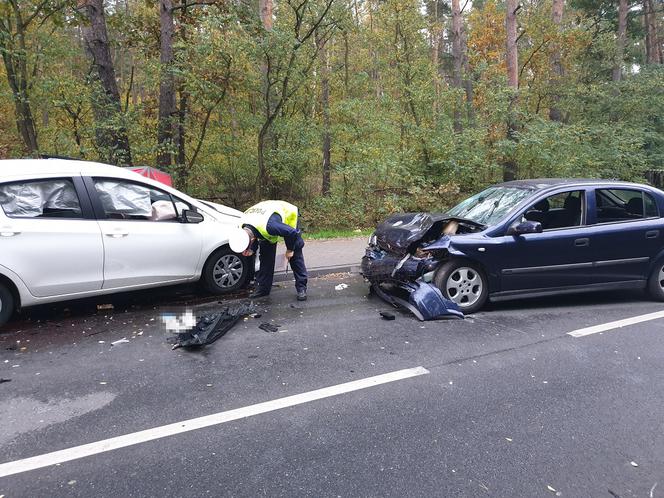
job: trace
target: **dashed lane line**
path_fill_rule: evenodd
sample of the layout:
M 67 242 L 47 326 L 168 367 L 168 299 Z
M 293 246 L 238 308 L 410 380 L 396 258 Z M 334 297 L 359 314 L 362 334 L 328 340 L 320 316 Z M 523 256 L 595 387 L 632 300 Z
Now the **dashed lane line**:
M 336 385 L 240 408 L 191 419 L 82 445 L 10 462 L 0 464 L 0 478 L 102 453 L 159 439 L 256 415 L 351 392 L 430 373 L 426 368 L 419 366 Z
M 575 330 L 567 333 L 567 335 L 577 338 L 606 331 L 657 319 L 664 318 L 664 311 L 661 311 L 620 320 Z

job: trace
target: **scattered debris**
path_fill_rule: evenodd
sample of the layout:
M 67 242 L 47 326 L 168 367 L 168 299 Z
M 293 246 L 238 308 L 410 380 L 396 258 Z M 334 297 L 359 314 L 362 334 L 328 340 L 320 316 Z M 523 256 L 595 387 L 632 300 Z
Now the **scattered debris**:
M 1 378 L 0 379 L 0 384 L 8 382 L 11 382 L 11 379 Z
M 109 303 L 110 304 L 98 304 L 97 306 L 97 310 L 112 310 L 114 309 L 114 305 Z
M 449 317 L 465 318 L 456 303 L 444 297 L 439 289 L 433 285 L 422 281 L 417 281 L 410 283 L 400 282 L 396 284 L 373 284 L 370 289 L 382 299 L 393 306 L 405 309 L 414 314 L 420 321 L 433 320 Z
M 236 306 L 229 306 L 222 309 L 221 311 L 204 315 L 198 318 L 194 327 L 184 331 L 180 331 L 172 340 L 174 349 L 181 347 L 199 347 L 212 343 L 221 337 L 231 329 L 239 320 L 245 316 L 256 312 L 255 306 L 250 303 L 242 303 Z
M 105 381 L 100 381 L 99 384 L 102 385 L 107 385 L 107 382 Z
M 266 323 L 260 323 L 259 328 L 267 332 L 274 333 L 274 332 L 278 332 L 280 325 L 272 324 L 268 322 L 264 322 Z
M 389 321 L 394 320 L 395 320 L 396 316 L 393 313 L 385 311 L 380 311 L 379 313 L 382 318 Z
M 654 490 L 656 487 L 658 483 L 656 482 L 651 488 L 649 494 L 649 498 L 653 498 L 654 496 Z
M 249 315 L 249 317 L 254 318 L 259 318 L 263 315 L 260 313 L 253 313 Z
M 630 464 L 634 467 L 638 467 L 638 465 L 635 461 L 631 461 Z
M 113 346 L 124 343 L 129 343 L 130 341 L 125 338 L 127 337 L 111 342 L 111 346 Z
M 509 442 L 512 442 L 513 440 L 512 438 L 506 437 L 505 436 L 505 440 Z
M 335 286 L 335 290 L 339 290 L 338 291 L 346 289 L 348 286 L 347 284 L 343 283 L 342 283 Z
M 549 485 L 547 485 L 547 489 L 551 492 L 553 493 L 557 493 L 557 490 L 551 486 Z
M 77 481 L 75 480 L 70 480 L 69 482 L 68 480 L 68 485 L 72 485 L 76 484 Z

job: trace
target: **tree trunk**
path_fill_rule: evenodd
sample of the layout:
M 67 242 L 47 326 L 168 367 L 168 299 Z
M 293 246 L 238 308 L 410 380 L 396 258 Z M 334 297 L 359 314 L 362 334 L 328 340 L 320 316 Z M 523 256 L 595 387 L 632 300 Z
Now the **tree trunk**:
M 518 0 L 506 0 L 506 56 L 508 85 L 512 90 L 508 112 L 507 131 L 507 138 L 511 140 L 516 141 L 515 133 L 517 128 L 515 116 L 516 112 L 518 85 L 518 61 L 516 12 L 518 4 Z M 503 177 L 504 181 L 510 181 L 516 179 L 516 164 L 512 158 L 508 158 L 503 165 Z
M 179 179 L 181 189 L 186 189 L 188 182 L 188 178 L 189 174 L 186 162 L 186 119 L 188 111 L 189 95 L 185 88 L 181 86 L 179 93 L 180 97 L 179 101 L 178 120 L 176 140 L 177 144 L 177 164 L 179 172 Z
M 92 95 L 92 104 L 95 117 L 95 134 L 97 146 L 104 160 L 110 163 L 120 165 L 131 165 L 132 161 L 130 147 L 126 129 L 123 120 L 119 93 L 108 38 L 104 11 L 103 0 L 83 0 L 79 7 L 84 7 L 90 24 L 84 26 L 82 30 L 86 48 L 92 64 L 91 79 L 93 84 Z
M 563 69 L 561 61 L 561 51 L 560 44 L 557 39 L 553 44 L 550 57 L 551 71 L 550 87 L 552 88 L 551 103 L 549 109 L 549 116 L 550 120 L 559 122 L 562 121 L 562 113 L 559 108 L 560 96 L 559 92 L 561 81 L 563 74 Z M 552 21 L 556 29 L 556 37 L 560 33 L 562 24 L 564 4 L 564 0 L 553 0 L 552 9 Z
M 619 0 L 618 13 L 618 26 L 616 44 L 616 55 L 615 64 L 613 69 L 612 80 L 615 82 L 622 80 L 622 68 L 624 56 L 624 52 L 626 40 L 627 17 L 628 7 L 627 0 Z
M 322 114 L 322 123 L 323 127 L 322 140 L 322 156 L 323 160 L 322 167 L 322 196 L 328 196 L 330 192 L 331 153 L 330 119 L 329 102 L 329 69 L 328 51 L 324 40 L 317 39 L 316 42 L 319 47 L 319 52 L 321 79 L 321 90 L 320 103 Z
M 271 123 L 273 106 L 272 89 L 269 81 L 270 75 L 270 69 L 266 60 L 261 64 L 263 103 L 264 103 L 265 123 L 259 132 L 258 141 L 258 166 L 259 170 L 256 187 L 256 194 L 259 198 L 263 196 L 265 184 L 268 182 L 268 174 L 265 155 L 266 144 L 272 143 Z M 273 4 L 272 0 L 259 0 L 259 15 L 265 34 L 265 38 L 264 42 L 267 43 L 268 33 L 272 31 L 273 23 Z
M 159 0 L 160 17 L 160 84 L 158 125 L 157 148 L 157 165 L 168 168 L 172 163 L 172 154 L 176 108 L 175 82 L 172 68 L 174 57 L 173 45 L 174 27 L 173 7 L 172 0 Z
M 0 49 L 5 67 L 7 79 L 12 92 L 12 96 L 14 103 L 17 130 L 28 152 L 34 154 L 38 152 L 37 132 L 30 105 L 27 62 L 27 52 L 25 38 L 25 32 L 28 26 L 24 22 L 17 2 L 11 1 L 11 14 L 7 14 L 8 18 L 2 20 L 0 27 Z M 9 30 L 13 25 L 15 32 Z M 13 13 L 13 21 L 10 17 Z
M 455 103 L 453 112 L 454 116 L 454 128 L 455 132 L 461 132 L 463 128 L 461 121 L 463 102 L 461 91 L 463 88 L 462 82 L 463 60 L 462 37 L 462 20 L 459 0 L 452 0 L 452 34 L 453 76 L 452 80 L 453 86 L 456 91 Z
M 646 52 L 646 62 L 649 64 L 660 64 L 664 63 L 662 56 L 662 49 L 659 37 L 657 21 L 657 17 L 652 0 L 644 0 L 643 5 L 646 36 L 645 42 Z
M 462 38 L 462 47 L 464 63 L 463 65 L 464 75 L 464 85 L 466 97 L 466 109 L 468 125 L 471 127 L 475 127 L 474 96 L 472 74 L 468 58 L 467 32 L 464 30 Z

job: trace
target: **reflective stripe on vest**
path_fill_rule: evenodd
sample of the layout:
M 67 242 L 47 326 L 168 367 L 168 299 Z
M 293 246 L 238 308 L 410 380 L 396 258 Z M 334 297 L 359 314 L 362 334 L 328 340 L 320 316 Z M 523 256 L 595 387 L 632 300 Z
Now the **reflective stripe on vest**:
M 261 235 L 266 240 L 272 243 L 277 243 L 279 237 L 267 233 L 267 224 L 269 219 L 272 214 L 276 213 L 280 215 L 283 223 L 297 229 L 298 212 L 298 208 L 288 202 L 276 200 L 267 200 L 259 203 L 251 207 L 244 212 L 241 221 L 241 226 L 250 225 L 254 227 Z

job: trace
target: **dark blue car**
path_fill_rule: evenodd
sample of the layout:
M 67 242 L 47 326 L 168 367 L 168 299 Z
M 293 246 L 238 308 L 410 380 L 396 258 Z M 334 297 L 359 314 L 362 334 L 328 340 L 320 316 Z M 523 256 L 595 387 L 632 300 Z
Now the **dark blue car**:
M 466 314 L 481 309 L 488 299 L 495 301 L 521 297 L 531 297 L 615 289 L 647 289 L 653 298 L 664 301 L 664 192 L 646 185 L 615 181 L 570 179 L 536 179 L 508 182 L 493 186 L 465 200 L 444 214 L 412 213 L 394 215 L 379 225 L 370 240 L 362 265 L 363 276 L 374 286 L 397 288 L 408 282 L 431 282 Z

